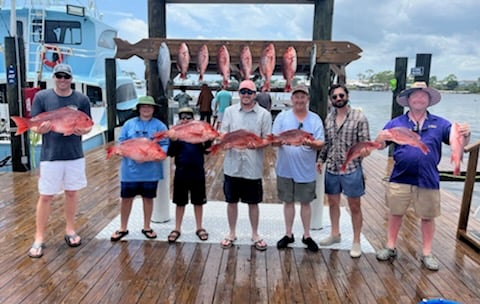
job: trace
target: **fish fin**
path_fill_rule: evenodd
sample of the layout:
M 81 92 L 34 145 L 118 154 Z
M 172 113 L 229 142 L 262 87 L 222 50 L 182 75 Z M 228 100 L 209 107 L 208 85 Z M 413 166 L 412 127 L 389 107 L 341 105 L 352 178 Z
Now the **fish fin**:
M 429 153 L 427 152 L 430 152 L 429 148 L 423 143 L 421 142 L 419 146 L 419 147 L 421 150 L 425 155 Z
M 212 154 L 210 155 L 216 155 L 220 149 L 221 148 L 221 144 L 216 144 L 214 145 L 213 145 L 209 148 L 206 150 L 208 151 Z
M 106 149 L 107 154 L 106 158 L 107 160 L 111 158 L 115 153 L 115 148 L 113 147 L 109 147 L 107 148 Z
M 17 116 L 11 116 L 11 118 L 15 123 L 17 126 L 17 131 L 14 135 L 18 135 L 22 134 L 29 129 L 28 122 L 29 121 L 25 118 Z
M 168 136 L 168 130 L 164 131 L 160 131 L 153 134 L 153 138 L 154 142 L 157 142 Z
M 340 169 L 340 172 L 345 172 L 347 167 L 347 163 L 345 163 L 343 164 L 342 165 Z

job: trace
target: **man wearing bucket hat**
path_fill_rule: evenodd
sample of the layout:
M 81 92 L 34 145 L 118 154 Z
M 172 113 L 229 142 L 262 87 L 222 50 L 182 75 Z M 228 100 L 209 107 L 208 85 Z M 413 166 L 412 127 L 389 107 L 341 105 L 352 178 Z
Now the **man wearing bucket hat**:
M 175 157 L 175 172 L 173 182 L 173 193 L 172 202 L 176 205 L 175 218 L 175 227 L 168 236 L 168 243 L 175 243 L 180 236 L 182 224 L 186 206 L 188 203 L 190 193 L 190 201 L 193 206 L 196 225 L 196 234 L 201 241 L 208 241 L 208 234 L 202 224 L 203 218 L 203 205 L 207 203 L 206 194 L 206 184 L 204 164 L 204 154 L 208 154 L 207 150 L 211 145 L 210 141 L 194 144 L 183 141 L 171 136 L 170 138 L 171 142 L 168 151 L 168 156 Z M 194 112 L 192 108 L 188 107 L 183 107 L 178 110 L 179 124 L 183 124 L 194 120 Z
M 408 207 L 412 205 L 416 213 L 421 219 L 421 227 L 423 247 L 421 261 L 427 269 L 434 271 L 439 270 L 439 261 L 432 255 L 432 245 L 435 229 L 435 218 L 440 216 L 441 210 L 440 204 L 439 175 L 437 167 L 441 158 L 441 149 L 442 143 L 449 144 L 450 131 L 453 125 L 448 120 L 430 113 L 427 108 L 440 102 L 441 96 L 437 90 L 427 86 L 426 82 L 416 82 L 410 88 L 403 91 L 397 97 L 397 103 L 409 109 L 406 114 L 397 117 L 388 122 L 375 139 L 385 147 L 393 142 L 386 140 L 388 134 L 385 130 L 397 127 L 403 127 L 414 131 L 421 137 L 421 141 L 428 147 L 429 152 L 425 154 L 415 146 L 394 144 L 394 165 L 386 191 L 386 203 L 389 210 L 388 222 L 387 243 L 385 248 L 378 251 L 376 256 L 379 261 L 386 261 L 397 256 L 396 244 L 403 217 Z M 460 134 L 465 137 L 465 145 L 469 143 L 470 129 L 468 124 L 460 123 Z
M 153 200 L 156 196 L 158 181 L 163 179 L 163 161 L 155 162 L 152 161 L 140 163 L 124 156 L 121 161 L 120 171 L 121 191 L 121 219 L 120 228 L 113 233 L 111 237 L 111 241 L 119 241 L 129 233 L 127 226 L 130 213 L 135 196 L 140 195 L 143 201 L 144 222 L 144 226 L 141 231 L 149 240 L 157 237 L 156 233 L 151 229 L 150 224 L 153 208 Z M 162 122 L 153 116 L 155 110 L 158 106 L 151 96 L 143 96 L 139 98 L 136 107 L 139 115 L 126 121 L 121 130 L 119 137 L 120 142 L 139 137 L 153 138 L 153 134 L 157 132 L 167 130 L 167 126 Z M 168 139 L 163 139 L 159 143 L 163 150 L 167 152 L 169 143 Z

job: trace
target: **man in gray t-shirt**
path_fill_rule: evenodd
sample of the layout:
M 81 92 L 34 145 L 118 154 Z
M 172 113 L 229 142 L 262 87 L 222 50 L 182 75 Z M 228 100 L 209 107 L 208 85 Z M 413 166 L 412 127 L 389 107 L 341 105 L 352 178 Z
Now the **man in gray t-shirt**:
M 180 88 L 181 92 L 174 97 L 174 100 L 178 102 L 179 103 L 178 108 L 190 107 L 189 103 L 192 99 L 192 97 L 188 94 L 186 92 L 186 86 L 181 86 Z

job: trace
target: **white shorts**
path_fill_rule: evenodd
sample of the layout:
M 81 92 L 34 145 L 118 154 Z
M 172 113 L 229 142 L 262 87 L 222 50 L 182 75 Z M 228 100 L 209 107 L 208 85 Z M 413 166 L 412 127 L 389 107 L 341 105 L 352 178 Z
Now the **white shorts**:
M 85 168 L 85 158 L 80 158 L 80 159 L 64 161 L 44 161 L 40 162 L 40 170 L 38 186 L 38 190 L 41 195 L 54 195 L 64 190 L 71 191 L 79 190 L 87 186 L 87 182 Z

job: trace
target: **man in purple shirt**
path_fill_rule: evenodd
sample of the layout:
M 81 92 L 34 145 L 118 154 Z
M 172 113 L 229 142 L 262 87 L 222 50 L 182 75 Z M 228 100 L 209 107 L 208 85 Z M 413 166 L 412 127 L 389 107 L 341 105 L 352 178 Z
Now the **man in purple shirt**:
M 428 147 L 429 152 L 425 154 L 418 148 L 408 145 L 401 145 L 394 143 L 394 167 L 386 191 L 386 203 L 389 209 L 388 226 L 388 240 L 385 248 L 377 252 L 377 260 L 384 261 L 397 257 L 396 243 L 403 217 L 408 207 L 412 205 L 416 213 L 421 219 L 421 227 L 423 243 L 422 262 L 427 269 L 434 271 L 439 269 L 439 262 L 432 254 L 432 245 L 435 229 L 435 218 L 441 214 L 439 183 L 440 178 L 437 167 L 441 158 L 441 150 L 442 142 L 449 145 L 450 132 L 452 125 L 448 120 L 430 113 L 427 108 L 439 102 L 441 98 L 440 92 L 427 86 L 424 82 L 416 82 L 408 89 L 401 92 L 397 98 L 397 103 L 410 109 L 406 114 L 397 117 L 388 122 L 375 139 L 385 147 L 393 142 L 388 141 L 388 129 L 396 127 L 404 127 L 414 131 L 421 136 L 421 141 Z M 465 144 L 469 144 L 470 130 L 468 124 L 460 124 L 460 134 L 465 137 Z

